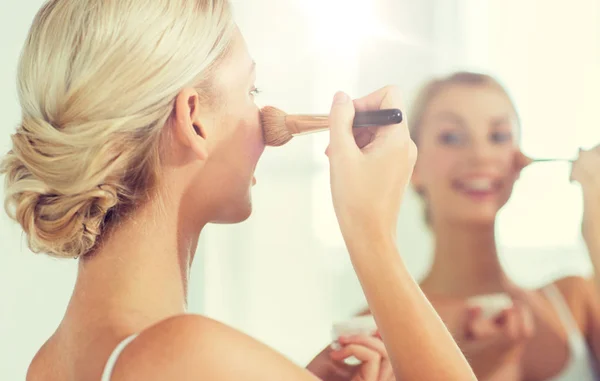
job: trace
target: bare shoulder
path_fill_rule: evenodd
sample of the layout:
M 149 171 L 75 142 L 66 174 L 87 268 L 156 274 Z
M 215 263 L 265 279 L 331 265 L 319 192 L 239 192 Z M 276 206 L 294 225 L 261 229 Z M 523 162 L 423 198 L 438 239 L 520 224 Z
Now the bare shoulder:
M 285 380 L 312 381 L 317 380 L 309 372 L 297 366 L 289 360 L 265 345 L 238 331 L 211 319 L 197 315 L 180 315 L 163 321 L 147 329 L 128 345 L 117 362 L 111 381 L 145 380 L 149 381 L 170 379 L 183 381 L 204 379 L 211 380 Z
M 554 284 L 568 300 L 571 297 L 580 298 L 586 294 L 590 291 L 590 287 L 593 287 L 593 280 L 579 276 L 568 276 L 560 279 L 554 282 Z
M 586 330 L 588 312 L 592 301 L 595 296 L 595 289 L 592 280 L 579 276 L 570 276 L 556 280 L 553 284 L 561 294 L 575 319 L 583 332 Z
M 48 354 L 48 350 L 49 342 L 46 342 L 38 351 L 33 358 L 27 370 L 26 381 L 34 381 L 43 379 L 44 375 L 47 378 L 55 376 L 53 373 L 48 360 L 47 361 Z

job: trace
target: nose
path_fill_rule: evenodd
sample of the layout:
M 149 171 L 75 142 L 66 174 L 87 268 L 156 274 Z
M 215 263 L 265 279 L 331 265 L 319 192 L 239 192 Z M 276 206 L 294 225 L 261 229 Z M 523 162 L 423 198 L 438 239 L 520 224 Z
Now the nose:
M 468 150 L 468 159 L 471 164 L 476 164 L 478 165 L 487 164 L 494 161 L 495 151 L 496 151 L 488 139 L 477 138 L 472 140 Z

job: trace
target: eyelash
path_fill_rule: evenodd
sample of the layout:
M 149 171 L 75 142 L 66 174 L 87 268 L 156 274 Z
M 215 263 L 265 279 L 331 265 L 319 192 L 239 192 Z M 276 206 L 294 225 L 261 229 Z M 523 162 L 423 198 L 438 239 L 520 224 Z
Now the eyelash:
M 261 92 L 262 94 L 262 90 L 259 89 L 255 87 L 255 88 L 252 89 L 250 93 L 252 96 L 256 96 L 260 94 Z

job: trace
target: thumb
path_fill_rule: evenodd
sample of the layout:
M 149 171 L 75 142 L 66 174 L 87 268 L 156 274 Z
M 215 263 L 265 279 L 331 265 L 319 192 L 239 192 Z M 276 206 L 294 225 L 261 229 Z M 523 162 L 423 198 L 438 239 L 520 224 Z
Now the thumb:
M 330 135 L 330 144 L 328 150 L 328 154 L 349 149 L 359 149 L 355 142 L 352 128 L 355 112 L 353 103 L 348 95 L 342 92 L 337 92 L 334 98 L 329 117 Z

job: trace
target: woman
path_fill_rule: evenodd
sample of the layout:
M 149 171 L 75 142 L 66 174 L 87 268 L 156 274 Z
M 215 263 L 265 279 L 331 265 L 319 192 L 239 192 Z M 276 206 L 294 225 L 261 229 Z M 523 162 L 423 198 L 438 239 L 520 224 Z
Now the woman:
M 250 191 L 255 166 L 264 148 L 258 110 L 254 103 L 254 65 L 225 0 L 158 0 L 80 1 L 53 0 L 46 3 L 35 18 L 23 52 L 18 75 L 23 121 L 12 138 L 13 148 L 1 163 L 7 186 L 6 208 L 25 230 L 31 249 L 61 258 L 79 258 L 78 278 L 62 323 L 34 357 L 28 372 L 28 380 L 312 380 L 316 377 L 260 343 L 231 328 L 207 318 L 185 314 L 188 274 L 201 230 L 208 222 L 235 223 L 247 219 L 252 211 Z M 343 92 L 337 95 L 331 111 L 331 141 L 329 149 L 333 203 L 352 259 L 386 342 L 363 337 L 346 339 L 344 347 L 330 356 L 337 361 L 354 355 L 364 362 L 353 374 L 353 380 L 389 380 L 395 377 L 405 380 L 474 380 L 471 370 L 443 324 L 399 261 L 393 235 L 398 205 L 413 168 L 416 152 L 404 123 L 370 132 L 370 143 L 363 149 L 356 145 L 351 126 L 355 108 L 401 107 L 394 89 L 387 88 L 353 103 Z M 392 297 L 412 306 L 410 313 L 384 303 Z
M 472 73 L 457 73 L 448 77 L 428 83 L 418 96 L 411 114 L 411 135 L 420 150 L 412 179 L 413 185 L 425 203 L 427 220 L 435 240 L 433 266 L 421 285 L 465 353 L 479 379 L 499 380 L 567 380 L 590 381 L 600 378 L 594 364 L 600 357 L 600 301 L 595 283 L 579 277 L 561 279 L 541 289 L 531 291 L 520 289 L 505 274 L 500 263 L 494 235 L 494 225 L 498 211 L 507 201 L 521 169 L 530 162 L 519 151 L 519 119 L 515 108 L 507 93 L 498 82 L 489 76 Z M 585 197 L 584 233 L 593 262 L 597 264 L 600 256 L 599 233 L 600 210 L 597 205 L 600 195 L 595 184 L 598 180 L 594 173 L 600 166 L 597 151 L 581 153 L 573 168 L 573 178 L 582 184 Z M 478 310 L 469 309 L 465 300 L 472 296 L 503 292 L 511 295 L 516 305 L 492 319 L 484 319 Z

